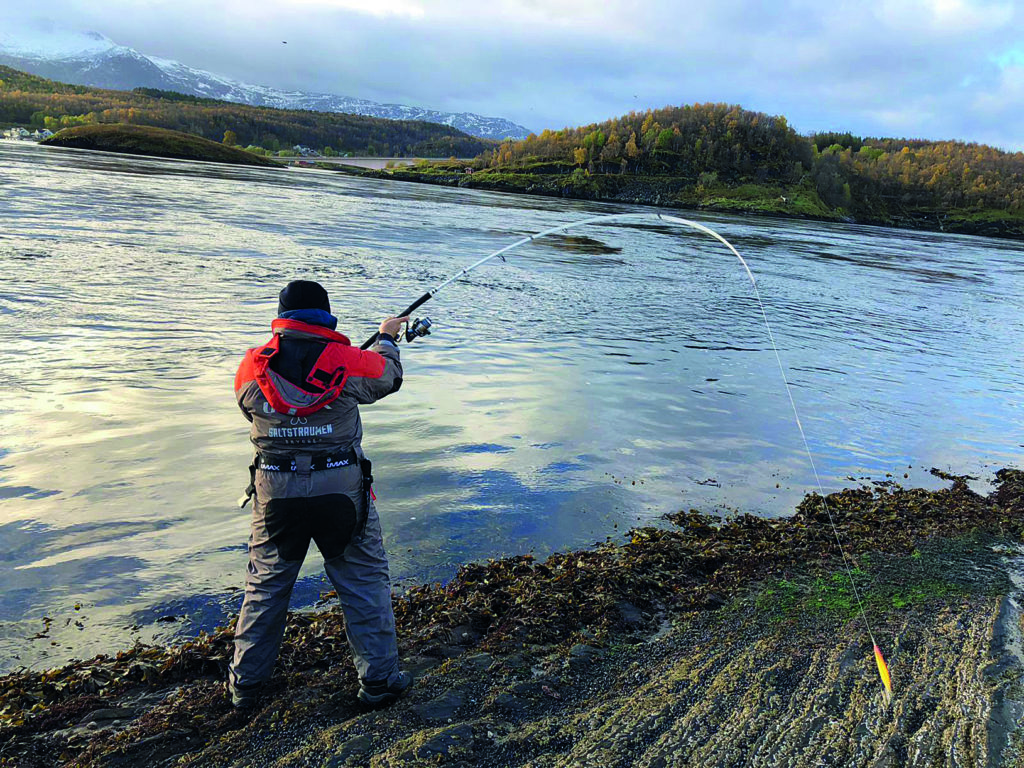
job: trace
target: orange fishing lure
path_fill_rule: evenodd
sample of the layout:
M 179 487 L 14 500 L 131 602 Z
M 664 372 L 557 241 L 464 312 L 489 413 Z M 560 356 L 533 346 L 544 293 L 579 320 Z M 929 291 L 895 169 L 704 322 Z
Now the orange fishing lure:
M 877 644 L 874 644 L 874 654 L 880 676 L 886 691 L 886 701 L 890 700 L 892 694 L 890 673 L 887 664 L 880 648 Z

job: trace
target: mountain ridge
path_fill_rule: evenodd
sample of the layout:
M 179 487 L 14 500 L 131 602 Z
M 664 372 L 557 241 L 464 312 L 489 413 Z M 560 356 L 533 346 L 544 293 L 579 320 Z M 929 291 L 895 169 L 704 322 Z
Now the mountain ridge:
M 529 130 L 504 118 L 484 116 L 467 112 L 456 113 L 398 104 L 384 104 L 364 99 L 325 93 L 286 90 L 244 82 L 193 67 L 177 61 L 144 54 L 133 48 L 121 45 L 97 32 L 72 33 L 49 30 L 39 31 L 0 31 L 0 64 L 57 81 L 116 90 L 130 90 L 140 87 L 174 91 L 190 95 L 255 106 L 361 115 L 396 120 L 420 120 L 449 126 L 474 136 L 493 139 L 521 139 L 530 134 Z
M 221 143 L 232 134 L 231 142 L 275 152 L 299 144 L 329 152 L 362 154 L 387 157 L 462 157 L 475 155 L 498 142 L 471 136 L 450 126 L 424 121 L 395 120 L 352 114 L 261 107 L 141 87 L 128 92 L 62 83 L 0 65 L 0 123 L 54 130 L 81 125 L 128 123 L 180 131 Z

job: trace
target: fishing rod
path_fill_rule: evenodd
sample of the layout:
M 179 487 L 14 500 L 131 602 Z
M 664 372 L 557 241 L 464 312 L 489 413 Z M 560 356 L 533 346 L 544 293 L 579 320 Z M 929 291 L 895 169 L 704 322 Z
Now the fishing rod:
M 444 288 L 495 258 L 505 261 L 504 254 L 531 242 L 553 234 L 583 226 L 652 218 L 671 224 L 683 226 L 711 236 L 722 244 L 738 259 L 750 280 L 790 403 L 795 421 L 826 513 L 841 555 L 849 582 L 872 645 L 879 675 L 883 684 L 886 704 L 891 700 L 891 677 L 882 651 L 876 640 L 858 588 L 854 579 L 850 560 L 843 546 L 840 534 L 827 500 L 785 371 L 755 278 L 746 261 L 736 248 L 721 235 L 703 224 L 683 218 L 657 213 L 629 213 L 598 216 L 550 228 L 525 237 L 482 258 L 459 271 L 419 297 L 397 316 L 402 317 L 411 316 L 414 311 L 430 300 Z M 428 317 L 414 320 L 408 327 L 405 336 L 407 343 L 430 334 L 431 322 Z M 377 340 L 379 333 L 374 333 L 360 348 L 366 350 Z

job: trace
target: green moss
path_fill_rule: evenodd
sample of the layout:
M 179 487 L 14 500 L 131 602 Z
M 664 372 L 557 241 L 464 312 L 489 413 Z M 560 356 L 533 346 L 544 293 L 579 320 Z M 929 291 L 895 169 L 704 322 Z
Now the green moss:
M 1018 211 L 986 209 L 987 210 L 953 210 L 947 214 L 949 219 L 960 222 L 983 223 L 1007 223 L 1024 225 L 1024 210 L 1016 210 Z
M 997 553 L 993 552 L 990 540 L 975 536 L 925 544 L 907 555 L 877 553 L 859 558 L 861 565 L 848 571 L 844 568 L 800 580 L 776 579 L 765 582 L 754 594 L 754 604 L 770 621 L 781 622 L 800 617 L 827 616 L 847 621 L 860 613 L 855 586 L 866 609 L 877 615 L 959 595 L 988 595 L 1005 593 L 1010 587 L 1002 570 L 996 566 Z
M 732 212 L 795 216 L 825 219 L 840 219 L 843 212 L 829 208 L 824 204 L 814 189 L 808 186 L 788 187 L 747 183 L 733 186 L 717 183 L 711 186 L 698 185 L 685 187 L 677 196 L 677 201 L 684 205 Z

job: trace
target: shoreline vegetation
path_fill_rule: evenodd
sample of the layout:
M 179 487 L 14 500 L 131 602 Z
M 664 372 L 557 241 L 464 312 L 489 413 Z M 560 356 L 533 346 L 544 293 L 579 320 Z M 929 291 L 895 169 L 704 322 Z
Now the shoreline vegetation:
M 413 167 L 360 173 L 365 176 L 498 191 L 703 210 L 852 223 L 1024 239 L 1024 152 L 1012 153 L 973 143 L 911 139 L 863 138 L 846 133 L 797 134 L 784 119 L 723 104 L 698 104 L 629 114 L 598 124 L 541 133 L 516 142 L 506 141 L 468 161 L 422 162 Z
M 614 203 L 624 203 L 666 208 L 790 219 L 872 225 L 903 229 L 1024 240 L 1024 214 L 994 210 L 949 209 L 905 209 L 893 212 L 853 216 L 825 205 L 812 187 L 804 186 L 782 186 L 743 184 L 733 187 L 726 185 L 699 188 L 690 179 L 675 177 L 635 177 L 627 179 L 595 175 L 582 187 L 566 174 L 537 174 L 482 171 L 468 175 L 465 169 L 472 166 L 464 161 L 449 161 L 445 163 L 421 163 L 411 167 L 375 170 L 322 164 L 318 167 L 363 177 L 518 194 L 525 194 Z
M 639 528 L 585 550 L 555 554 L 542 563 L 526 555 L 464 566 L 449 583 L 418 586 L 395 602 L 401 654 L 418 679 L 409 696 L 386 710 L 366 712 L 353 704 L 357 688 L 339 609 L 291 614 L 277 671 L 262 702 L 251 714 L 232 711 L 222 684 L 233 632 L 229 626 L 170 647 L 143 646 L 44 672 L 27 671 L 0 677 L 0 765 L 9 766 L 330 766 L 667 766 L 835 764 L 873 766 L 1020 765 L 1024 755 L 1016 725 L 1024 698 L 1017 591 L 1024 530 L 1024 471 L 1004 469 L 995 474 L 995 491 L 981 497 L 960 477 L 932 470 L 950 483 L 942 490 L 905 489 L 888 480 L 830 494 L 827 500 L 853 565 L 852 574 L 893 674 L 894 699 L 886 705 L 863 623 L 819 495 L 810 494 L 786 520 L 741 515 L 723 520 L 693 510 L 666 515 L 663 526 Z
M 43 145 L 176 159 L 203 161 L 252 166 L 282 168 L 281 164 L 238 148 L 207 140 L 191 134 L 147 126 L 112 124 L 93 124 L 64 129 L 39 143 Z

